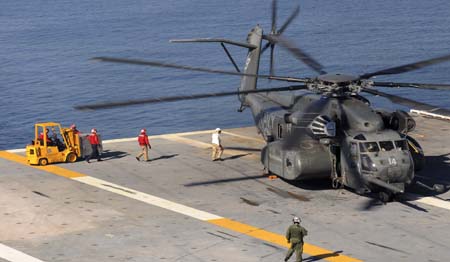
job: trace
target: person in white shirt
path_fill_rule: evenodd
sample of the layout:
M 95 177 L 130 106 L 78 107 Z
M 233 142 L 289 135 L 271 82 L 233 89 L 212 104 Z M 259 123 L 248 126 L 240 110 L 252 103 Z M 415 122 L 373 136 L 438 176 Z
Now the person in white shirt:
M 216 161 L 218 160 L 222 161 L 221 157 L 223 153 L 223 148 L 221 144 L 221 137 L 220 139 L 221 130 L 220 128 L 216 128 L 214 133 L 212 135 L 212 161 Z

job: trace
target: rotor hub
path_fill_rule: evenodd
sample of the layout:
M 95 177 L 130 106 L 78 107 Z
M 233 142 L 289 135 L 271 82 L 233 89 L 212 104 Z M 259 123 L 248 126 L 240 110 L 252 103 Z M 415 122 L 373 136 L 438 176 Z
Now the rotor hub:
M 368 87 L 370 85 L 370 81 L 361 80 L 359 77 L 350 75 L 335 73 L 331 73 L 327 74 L 324 74 L 317 77 L 312 82 L 308 84 L 308 88 L 312 91 L 319 93 L 323 93 L 326 95 L 339 96 L 350 95 L 354 95 L 360 92 L 362 88 Z

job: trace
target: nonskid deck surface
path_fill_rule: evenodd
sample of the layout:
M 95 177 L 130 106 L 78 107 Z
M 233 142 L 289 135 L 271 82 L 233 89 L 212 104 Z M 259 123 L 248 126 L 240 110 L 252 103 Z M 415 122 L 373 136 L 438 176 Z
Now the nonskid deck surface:
M 224 130 L 223 135 L 225 150 L 224 161 L 214 162 L 210 160 L 210 131 L 163 135 L 151 137 L 150 162 L 136 162 L 135 155 L 139 150 L 135 138 L 109 141 L 104 144 L 104 161 L 87 163 L 82 161 L 71 164 L 59 164 L 41 168 L 27 166 L 22 153 L 0 152 L 0 188 L 2 195 L 0 202 L 0 260 L 13 261 L 282 261 L 287 248 L 284 235 L 293 215 L 298 215 L 309 232 L 306 241 L 304 258 L 308 261 L 442 261 L 448 260 L 450 220 L 450 193 L 424 197 L 425 191 L 416 188 L 407 200 L 383 205 L 370 198 L 358 195 L 345 189 L 331 189 L 328 183 L 313 183 L 291 184 L 279 179 L 271 180 L 263 176 L 259 158 L 260 150 L 264 144 L 253 127 Z M 420 141 L 426 153 L 428 166 L 417 175 L 430 185 L 434 183 L 450 184 L 449 154 L 450 124 L 442 121 L 416 117 L 417 129 L 412 135 Z

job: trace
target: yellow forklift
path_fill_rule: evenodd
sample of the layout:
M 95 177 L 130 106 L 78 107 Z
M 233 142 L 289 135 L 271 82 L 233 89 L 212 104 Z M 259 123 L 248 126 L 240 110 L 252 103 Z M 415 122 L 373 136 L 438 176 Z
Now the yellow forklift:
M 26 154 L 28 163 L 34 165 L 39 165 L 44 166 L 50 163 L 67 162 L 72 163 L 76 161 L 81 155 L 80 139 L 79 134 L 70 128 L 62 128 L 59 123 L 49 122 L 44 123 L 39 123 L 35 124 L 35 138 L 30 145 L 27 145 L 26 150 Z

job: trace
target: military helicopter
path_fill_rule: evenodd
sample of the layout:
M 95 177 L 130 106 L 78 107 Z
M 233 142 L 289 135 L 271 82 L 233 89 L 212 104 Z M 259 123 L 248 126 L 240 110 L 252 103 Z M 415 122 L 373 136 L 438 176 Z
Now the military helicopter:
M 371 108 L 369 100 L 362 96 L 361 92 L 385 97 L 396 103 L 439 114 L 450 116 L 449 110 L 378 91 L 373 87 L 404 87 L 424 89 L 450 90 L 450 85 L 440 84 L 387 82 L 371 81 L 373 76 L 400 74 L 450 60 L 450 54 L 435 58 L 367 73 L 357 76 L 338 73 L 328 73 L 320 63 L 281 34 L 299 14 L 300 8 L 296 7 L 286 21 L 277 30 L 277 0 L 272 1 L 272 25 L 271 30 L 267 35 L 258 24 L 249 32 L 245 43 L 222 38 L 206 38 L 171 40 L 176 43 L 220 43 L 237 72 L 179 65 L 153 61 L 106 57 L 92 58 L 98 61 L 180 69 L 193 71 L 240 76 L 241 80 L 238 91 L 186 95 L 111 102 L 76 106 L 80 110 L 93 110 L 132 105 L 237 95 L 241 104 L 239 111 L 250 107 L 257 129 L 267 143 L 261 152 L 261 161 L 266 171 L 288 180 L 302 180 L 324 178 L 330 178 L 334 187 L 345 186 L 361 194 L 379 191 L 382 201 L 389 201 L 396 195 L 404 193 L 406 187 L 413 182 L 415 172 L 424 166 L 424 153 L 418 142 L 407 134 L 415 128 L 415 121 L 409 114 L 401 110 L 390 111 Z M 320 75 L 314 78 L 277 76 L 273 74 L 274 48 L 277 44 Z M 226 44 L 248 49 L 243 72 L 239 68 L 225 45 Z M 272 88 L 257 88 L 258 78 L 295 83 L 295 85 Z M 270 75 L 258 74 L 261 55 L 270 47 Z M 291 92 L 287 95 L 279 92 L 305 90 L 300 94 Z

